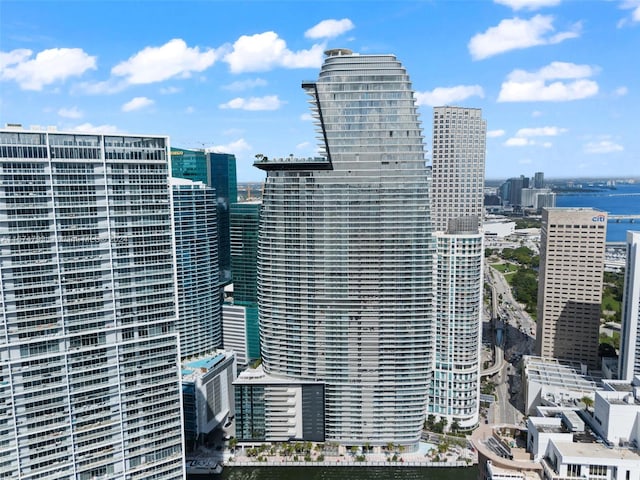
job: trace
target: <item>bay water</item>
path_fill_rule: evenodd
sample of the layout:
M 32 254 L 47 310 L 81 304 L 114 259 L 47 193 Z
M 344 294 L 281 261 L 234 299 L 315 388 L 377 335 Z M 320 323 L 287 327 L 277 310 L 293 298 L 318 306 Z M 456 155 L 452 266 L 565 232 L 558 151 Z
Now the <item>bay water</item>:
M 640 215 L 640 183 L 634 184 L 617 184 L 614 190 L 602 187 L 592 187 L 597 191 L 558 193 L 556 199 L 556 207 L 590 207 L 605 211 L 614 215 Z M 607 225 L 607 242 L 624 242 L 626 238 L 626 230 L 640 231 L 640 219 L 635 219 L 632 224 L 629 220 L 609 221 Z

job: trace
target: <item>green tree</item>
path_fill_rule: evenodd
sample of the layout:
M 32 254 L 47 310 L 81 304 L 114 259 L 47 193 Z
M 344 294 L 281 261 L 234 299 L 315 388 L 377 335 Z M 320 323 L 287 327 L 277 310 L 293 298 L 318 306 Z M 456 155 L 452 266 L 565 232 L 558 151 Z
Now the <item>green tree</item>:
M 585 409 L 587 410 L 593 406 L 594 402 L 589 396 L 583 396 L 580 400 L 581 402 L 585 404 Z
M 451 431 L 455 433 L 459 431 L 460 429 L 460 425 L 457 419 L 456 419 L 452 422 L 451 427 Z

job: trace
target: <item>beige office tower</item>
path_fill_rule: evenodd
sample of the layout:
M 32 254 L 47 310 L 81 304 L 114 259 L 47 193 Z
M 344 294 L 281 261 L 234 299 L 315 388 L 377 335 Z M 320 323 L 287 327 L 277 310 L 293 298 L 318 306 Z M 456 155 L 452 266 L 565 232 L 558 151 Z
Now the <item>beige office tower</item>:
M 446 231 L 449 226 L 448 222 L 453 219 L 476 217 L 478 228 L 482 225 L 483 213 L 486 142 L 486 122 L 482 117 L 481 109 L 449 106 L 434 107 L 433 118 L 432 199 L 432 222 L 434 231 Z
M 591 368 L 597 368 L 598 360 L 599 329 L 606 237 L 607 213 L 589 208 L 554 208 L 543 210 L 541 236 L 536 351 L 540 356 L 580 362 Z

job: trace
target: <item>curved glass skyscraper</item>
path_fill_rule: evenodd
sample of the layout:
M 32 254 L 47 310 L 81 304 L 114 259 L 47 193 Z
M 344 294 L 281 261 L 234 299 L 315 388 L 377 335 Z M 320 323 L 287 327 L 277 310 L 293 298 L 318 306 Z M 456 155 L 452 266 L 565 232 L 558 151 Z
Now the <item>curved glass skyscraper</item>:
M 263 363 L 266 374 L 298 381 L 314 381 L 324 385 L 325 402 L 324 425 L 326 440 L 348 445 L 384 445 L 391 441 L 411 449 L 417 446 L 425 414 L 428 384 L 431 380 L 433 331 L 432 318 L 432 271 L 434 248 L 430 231 L 429 188 L 422 133 L 410 80 L 401 63 L 392 55 L 357 55 L 342 49 L 328 51 L 317 81 L 304 82 L 319 133 L 323 158 L 259 159 L 255 164 L 268 172 L 263 199 L 258 256 L 258 292 Z

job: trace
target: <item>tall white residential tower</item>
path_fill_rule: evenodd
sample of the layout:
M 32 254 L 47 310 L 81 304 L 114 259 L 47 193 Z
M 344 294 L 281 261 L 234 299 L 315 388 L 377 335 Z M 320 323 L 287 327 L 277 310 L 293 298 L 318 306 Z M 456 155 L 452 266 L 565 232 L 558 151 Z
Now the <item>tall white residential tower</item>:
M 177 327 L 180 334 L 180 344 L 182 358 L 207 354 L 222 346 L 222 333 L 221 300 L 218 290 L 219 279 L 218 252 L 217 198 L 215 190 L 203 183 L 180 178 L 172 178 L 177 267 L 179 313 Z
M 411 449 L 417 448 L 426 409 L 427 387 L 431 379 L 433 334 L 432 315 L 432 259 L 434 251 L 429 222 L 429 189 L 422 134 L 412 88 L 406 71 L 393 55 L 357 55 L 346 49 L 329 50 L 317 81 L 304 82 L 319 135 L 323 158 L 258 159 L 257 166 L 267 171 L 260 225 L 258 260 L 258 300 L 264 372 L 271 376 L 296 381 L 312 381 L 324 386 L 325 406 L 324 426 L 325 439 L 347 445 L 386 445 L 389 441 Z M 265 398 L 272 402 L 277 398 L 265 391 Z
M 483 235 L 480 229 L 483 217 L 486 124 L 479 109 L 445 106 L 435 108 L 433 113 L 432 212 L 437 247 L 435 275 L 435 322 L 436 328 L 434 377 L 429 396 L 428 413 L 446 420 L 448 427 L 471 429 L 479 422 L 480 362 L 483 286 Z
M 184 465 L 178 361 L 178 339 L 175 331 L 176 291 L 168 166 L 168 141 L 167 137 L 60 133 L 12 128 L 0 132 L 0 477 L 18 479 L 183 479 Z
M 621 337 L 620 341 L 619 374 L 619 379 L 630 381 L 636 376 L 640 376 L 640 231 L 628 231 L 626 236 L 627 250 L 627 256 L 623 296 Z

